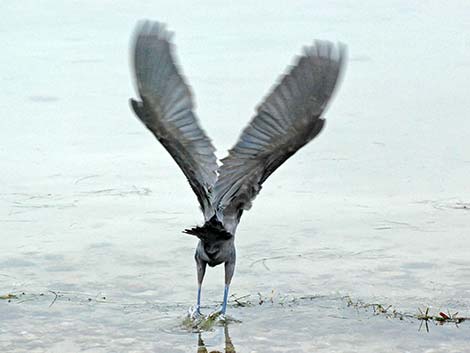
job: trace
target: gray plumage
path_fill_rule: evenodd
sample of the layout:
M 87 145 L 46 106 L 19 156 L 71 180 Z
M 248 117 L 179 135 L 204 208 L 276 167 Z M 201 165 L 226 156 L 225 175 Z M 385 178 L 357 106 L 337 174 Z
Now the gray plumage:
M 214 153 L 215 149 L 199 125 L 193 110 L 194 106 L 191 93 L 179 71 L 172 53 L 172 46 L 169 41 L 170 35 L 160 23 L 142 22 L 138 28 L 134 46 L 134 69 L 137 88 L 142 101 L 131 100 L 132 107 L 139 118 L 156 137 L 173 157 L 184 173 L 197 197 L 206 220 L 212 216 L 213 210 L 210 194 L 210 190 L 216 181 L 217 159 Z
M 342 72 L 346 54 L 345 46 L 317 40 L 312 46 L 308 47 L 259 106 L 254 117 L 242 133 L 238 141 L 218 168 L 213 145 L 200 127 L 193 110 L 194 106 L 190 89 L 186 84 L 175 61 L 170 35 L 161 24 L 147 21 L 140 24 L 137 29 L 134 43 L 133 60 L 137 88 L 141 101 L 131 100 L 132 107 L 139 118 L 169 152 L 183 171 L 198 199 L 205 219 L 204 225 L 185 230 L 189 234 L 197 236 L 200 240 L 196 250 L 196 258 L 199 286 L 197 312 L 199 312 L 200 289 L 207 264 L 213 266 L 225 262 L 227 292 L 235 266 L 235 256 L 234 236 L 243 211 L 250 209 L 253 200 L 259 192 L 264 181 L 283 163 L 298 150 L 318 135 L 324 126 L 323 114 L 333 94 Z M 226 292 L 222 311 L 225 312 Z
M 229 152 L 229 156 L 221 160 L 223 164 L 219 170 L 219 176 L 214 189 L 214 198 L 217 216 L 228 230 L 234 234 L 243 210 L 250 209 L 252 201 L 259 192 L 264 181 L 283 163 L 299 149 L 319 134 L 325 124 L 321 116 L 332 95 L 342 67 L 345 51 L 344 46 L 335 47 L 331 42 L 316 41 L 314 46 L 305 49 L 304 54 L 265 99 L 257 109 L 257 113 L 243 132 L 235 146 Z

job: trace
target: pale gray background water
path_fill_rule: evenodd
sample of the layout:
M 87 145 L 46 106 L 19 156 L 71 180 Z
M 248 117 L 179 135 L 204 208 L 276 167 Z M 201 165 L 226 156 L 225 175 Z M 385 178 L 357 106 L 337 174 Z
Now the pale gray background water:
M 185 311 L 194 302 L 196 289 L 193 253 L 196 240 L 180 233 L 184 228 L 201 222 L 196 200 L 175 162 L 131 114 L 126 100 L 134 94 L 129 71 L 129 39 L 138 18 L 164 20 L 175 33 L 178 57 L 196 96 L 199 118 L 223 157 L 253 113 L 255 107 L 302 46 L 316 38 L 342 41 L 349 46 L 349 61 L 343 83 L 327 115 L 327 127 L 320 137 L 292 158 L 269 179 L 250 212 L 244 215 L 237 235 L 238 266 L 231 290 L 238 295 L 276 294 L 274 304 L 242 308 L 229 307 L 229 313 L 243 322 L 228 327 L 236 352 L 470 352 L 470 324 L 431 326 L 429 333 L 418 331 L 419 321 L 387 319 L 368 310 L 348 308 L 342 295 L 369 303 L 381 302 L 409 314 L 429 305 L 433 313 L 449 309 L 470 317 L 469 209 L 470 141 L 470 26 L 468 1 L 337 1 L 203 2 L 189 6 L 186 1 L 31 1 L 3 1 L 0 6 L 0 80 L 1 84 L 0 155 L 0 294 L 26 292 L 16 301 L 0 300 L 0 345 L 2 352 L 197 352 L 197 335 L 180 327 Z M 203 295 L 206 311 L 213 310 L 222 298 L 223 267 L 207 274 Z M 202 334 L 210 348 L 223 350 L 223 329 Z M 281 307 L 281 297 L 299 298 L 306 295 L 320 296 Z M 61 295 L 50 308 L 55 295 L 50 290 Z M 267 252 L 273 259 L 261 261 Z

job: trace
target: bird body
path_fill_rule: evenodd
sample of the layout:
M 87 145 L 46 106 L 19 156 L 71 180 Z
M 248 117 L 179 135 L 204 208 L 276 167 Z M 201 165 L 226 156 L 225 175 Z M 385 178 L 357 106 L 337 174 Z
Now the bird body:
M 234 262 L 236 257 L 236 252 L 234 244 L 234 237 L 228 240 L 222 240 L 218 242 L 209 242 L 199 241 L 198 245 L 196 249 L 196 253 L 195 257 L 200 260 L 207 263 L 210 267 L 214 267 L 222 263 L 226 263 L 230 261 Z
M 201 128 L 193 111 L 192 95 L 175 61 L 169 32 L 158 22 L 143 21 L 137 26 L 133 51 L 133 64 L 137 88 L 141 101 L 131 99 L 131 105 L 135 113 L 142 122 L 155 136 L 172 156 L 185 175 L 199 202 L 204 218 L 205 224 L 183 231 L 200 239 L 195 252 L 198 282 L 198 298 L 194 313 L 199 314 L 202 283 L 207 265 L 212 267 L 225 263 L 225 290 L 221 312 L 225 314 L 229 286 L 235 269 L 236 253 L 234 242 L 235 233 L 243 212 L 250 209 L 252 202 L 261 189 L 263 183 L 281 164 L 320 133 L 324 126 L 323 114 L 333 94 L 342 71 L 345 55 L 345 46 L 317 40 L 313 46 L 305 48 L 302 55 L 257 108 L 255 115 L 244 131 L 219 168 L 212 143 Z

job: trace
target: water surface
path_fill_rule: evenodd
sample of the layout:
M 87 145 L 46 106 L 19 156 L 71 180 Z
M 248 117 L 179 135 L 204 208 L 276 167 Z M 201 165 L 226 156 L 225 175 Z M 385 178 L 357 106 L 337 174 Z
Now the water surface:
M 375 314 L 372 307 L 348 305 L 347 295 L 356 303 L 378 303 L 414 317 L 428 306 L 433 315 L 449 310 L 470 317 L 469 204 L 470 147 L 469 92 L 470 58 L 469 4 L 464 1 L 445 2 L 400 1 L 330 2 L 310 1 L 257 3 L 207 1 L 193 7 L 182 1 L 108 1 L 96 2 L 25 1 L 2 3 L 0 34 L 2 45 L 0 144 L 0 295 L 14 294 L 18 297 L 0 300 L 0 348 L 8 352 L 196 352 L 203 341 L 208 350 L 223 350 L 227 336 L 237 352 L 466 352 L 470 338 L 469 323 L 436 325 L 430 321 L 428 333 L 415 318 Z M 269 179 L 250 211 L 244 214 L 237 236 L 238 265 L 232 286 L 233 299 L 244 297 L 252 305 L 240 306 L 232 299 L 228 313 L 239 321 L 199 334 L 182 327 L 183 316 L 195 300 L 196 284 L 193 254 L 196 241 L 180 231 L 201 221 L 196 199 L 173 160 L 132 115 L 126 101 L 134 94 L 128 64 L 128 42 L 138 18 L 157 19 L 170 24 L 183 70 L 194 90 L 201 122 L 223 157 L 253 113 L 255 107 L 302 46 L 317 38 L 345 42 L 349 48 L 349 61 L 343 83 L 327 115 L 327 126 L 319 138 L 295 155 Z M 208 271 L 203 292 L 204 312 L 215 310 L 223 295 L 223 267 Z

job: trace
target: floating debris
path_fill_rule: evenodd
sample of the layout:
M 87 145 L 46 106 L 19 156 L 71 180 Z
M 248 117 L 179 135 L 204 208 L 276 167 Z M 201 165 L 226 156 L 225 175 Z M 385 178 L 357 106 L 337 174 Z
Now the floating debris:
M 0 300 L 6 300 L 10 301 L 12 299 L 18 299 L 18 296 L 16 294 L 8 293 L 9 294 L 0 295 Z

